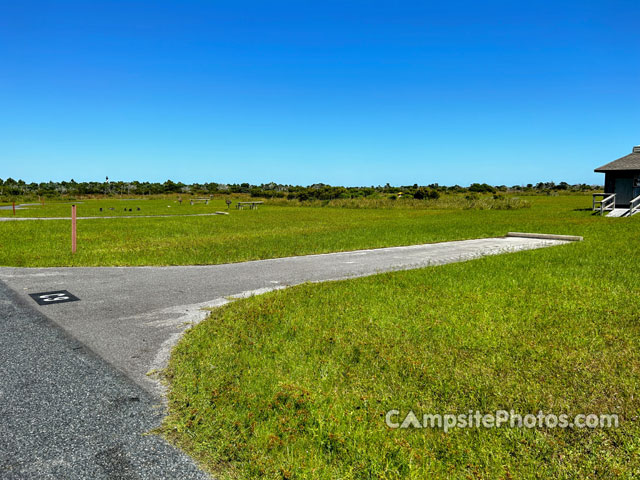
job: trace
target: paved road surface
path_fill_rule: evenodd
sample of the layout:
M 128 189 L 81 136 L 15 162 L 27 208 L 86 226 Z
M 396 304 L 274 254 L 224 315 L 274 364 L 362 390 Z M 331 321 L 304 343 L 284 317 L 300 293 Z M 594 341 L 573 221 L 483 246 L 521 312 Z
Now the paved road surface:
M 19 296 L 151 393 L 159 395 L 158 384 L 146 374 L 151 370 L 164 368 L 170 350 L 189 322 L 196 322 L 205 317 L 202 307 L 224 304 L 227 297 L 308 282 L 332 280 L 369 275 L 384 271 L 407 269 L 473 259 L 482 256 L 538 248 L 566 243 L 559 240 L 507 237 L 482 239 L 274 259 L 232 264 L 201 266 L 151 267 L 41 268 L 0 268 L 0 280 L 5 281 Z M 27 294 L 65 289 L 82 300 L 75 302 L 38 306 Z
M 0 282 L 0 479 L 6 480 L 18 479 L 57 480 L 205 479 L 209 477 L 200 471 L 190 458 L 170 446 L 157 435 L 142 435 L 159 424 L 163 411 L 156 406 L 158 400 L 90 351 L 84 345 L 63 332 L 60 328 Z

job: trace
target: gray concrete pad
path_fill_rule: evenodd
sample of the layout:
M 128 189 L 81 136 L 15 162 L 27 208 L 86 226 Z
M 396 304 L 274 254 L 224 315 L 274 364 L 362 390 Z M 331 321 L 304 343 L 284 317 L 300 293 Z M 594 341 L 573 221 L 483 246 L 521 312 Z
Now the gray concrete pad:
M 201 308 L 224 304 L 230 296 L 241 296 L 302 283 L 352 278 L 390 271 L 416 268 L 469 260 L 478 257 L 566 244 L 567 241 L 518 237 L 492 238 L 274 259 L 231 264 L 199 266 L 150 267 L 43 268 L 0 268 L 0 278 L 21 298 L 153 395 L 161 398 L 162 388 L 147 372 L 165 367 L 171 349 L 187 326 L 203 319 L 207 315 Z M 66 289 L 81 301 L 41 306 L 36 304 L 28 294 Z

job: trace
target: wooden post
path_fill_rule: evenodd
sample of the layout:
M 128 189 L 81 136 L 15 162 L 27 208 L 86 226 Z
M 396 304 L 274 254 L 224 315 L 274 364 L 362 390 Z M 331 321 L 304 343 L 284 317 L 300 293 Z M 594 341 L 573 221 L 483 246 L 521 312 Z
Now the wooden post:
M 77 228 L 76 226 L 77 222 L 76 205 L 72 205 L 72 253 L 76 253 L 77 241 Z
M 15 202 L 12 202 L 12 205 L 13 215 L 15 215 Z

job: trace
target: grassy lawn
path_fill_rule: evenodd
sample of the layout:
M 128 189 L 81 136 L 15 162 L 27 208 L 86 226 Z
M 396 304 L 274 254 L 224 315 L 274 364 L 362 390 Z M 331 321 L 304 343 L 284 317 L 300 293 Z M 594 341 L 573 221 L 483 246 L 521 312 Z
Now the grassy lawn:
M 264 241 L 275 255 L 494 235 L 516 230 L 585 235 L 585 242 L 488 258 L 463 263 L 325 284 L 309 284 L 235 302 L 214 311 L 209 319 L 189 331 L 174 351 L 168 373 L 171 387 L 170 412 L 162 431 L 174 442 L 187 449 L 220 478 L 488 478 L 638 478 L 640 474 L 640 280 L 638 242 L 640 215 L 630 219 L 603 219 L 575 209 L 587 207 L 588 197 L 535 198 L 531 209 L 512 211 L 407 212 L 270 209 L 228 217 L 238 226 L 252 223 L 257 232 L 244 234 L 253 258 L 269 252 L 259 247 Z M 388 429 L 384 413 L 392 409 L 417 413 L 489 413 L 503 409 L 520 413 L 619 414 L 619 428 L 552 429 L 544 428 L 457 429 L 446 433 L 438 429 Z M 279 231 L 265 230 L 265 224 L 275 226 L 280 221 Z
M 68 200 L 46 200 L 43 204 L 33 201 L 16 202 L 16 212 L 15 217 L 31 218 L 54 217 L 71 217 L 71 205 L 76 204 L 78 216 L 90 217 L 157 215 L 182 215 L 202 213 L 211 213 L 219 210 L 228 209 L 223 199 L 219 198 L 210 201 L 208 205 L 198 202 L 190 206 L 190 197 L 183 196 L 181 204 L 176 196 L 167 196 L 163 198 L 156 197 L 118 198 Z M 13 217 L 13 210 L 9 209 L 0 209 L 0 217 Z M 11 203 L 0 203 L 1 206 L 11 207 Z M 21 208 L 20 204 L 25 204 Z
M 228 216 L 78 220 L 78 251 L 74 256 L 70 252 L 70 222 L 66 220 L 0 222 L 0 266 L 91 266 L 212 264 L 297 255 L 504 235 L 509 230 L 534 231 L 551 233 L 588 234 L 590 229 L 616 222 L 612 219 L 594 219 L 589 212 L 579 210 L 590 206 L 590 197 L 584 196 L 526 197 L 532 207 L 518 210 L 483 210 L 394 208 L 366 209 L 266 205 L 257 210 L 231 210 Z M 223 199 L 217 199 L 208 205 L 198 204 L 191 207 L 186 199 L 181 206 L 173 198 L 148 200 L 88 200 L 78 204 L 78 216 L 173 214 L 203 213 L 226 209 Z M 55 202 L 18 211 L 18 216 L 70 216 L 70 202 Z M 3 210 L 0 215 L 11 216 L 11 211 Z

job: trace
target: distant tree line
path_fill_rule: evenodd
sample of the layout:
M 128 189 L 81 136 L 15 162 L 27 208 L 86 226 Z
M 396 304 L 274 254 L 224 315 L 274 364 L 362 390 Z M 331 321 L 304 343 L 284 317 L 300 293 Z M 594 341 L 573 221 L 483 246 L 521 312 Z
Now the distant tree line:
M 541 182 L 535 184 L 507 186 L 492 186 L 485 183 L 474 183 L 467 187 L 457 186 L 443 186 L 436 183 L 428 185 L 391 186 L 388 182 L 385 186 L 353 187 L 332 186 L 320 183 L 307 186 L 285 185 L 273 183 L 254 185 L 247 183 L 236 184 L 210 183 L 201 183 L 186 184 L 169 180 L 163 183 L 110 181 L 100 182 L 77 182 L 73 180 L 57 182 L 27 183 L 25 181 L 8 178 L 4 180 L 0 179 L 0 196 L 22 196 L 27 195 L 47 197 L 95 195 L 145 195 L 178 194 L 206 195 L 221 194 L 247 194 L 255 197 L 296 199 L 301 201 L 310 200 L 325 200 L 367 197 L 384 194 L 392 198 L 409 197 L 420 199 L 436 199 L 443 193 L 490 193 L 525 192 L 540 193 L 556 191 L 584 192 L 602 188 L 596 185 Z

